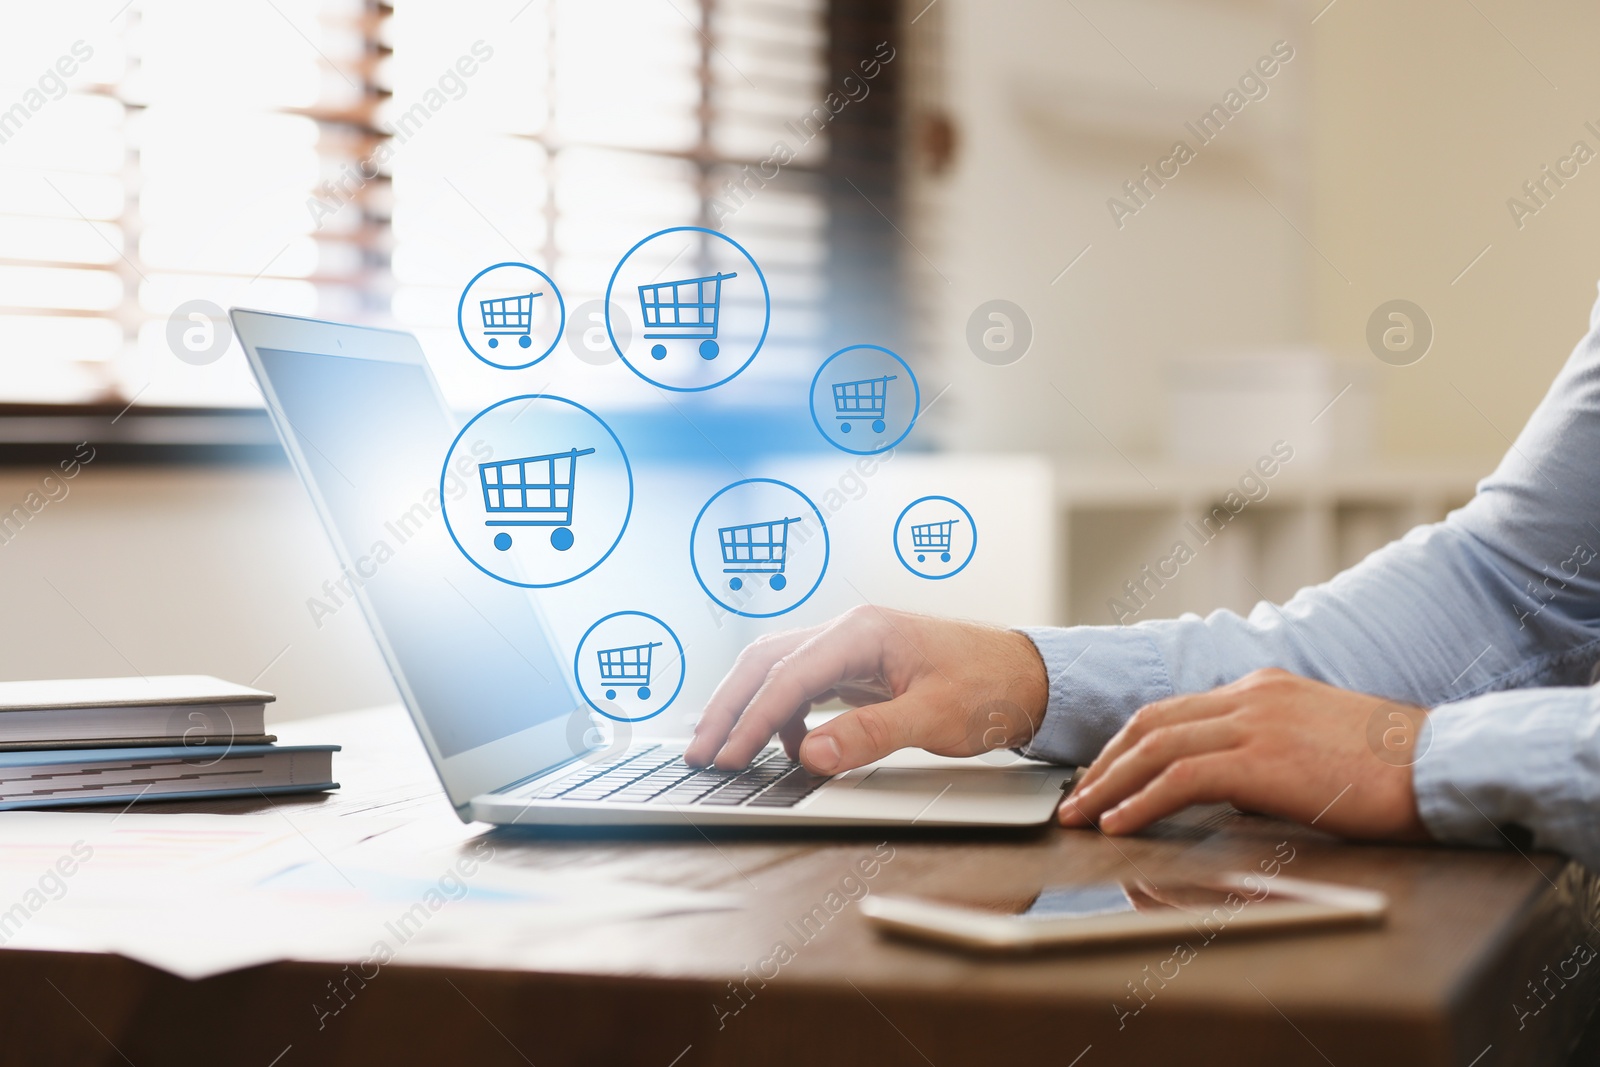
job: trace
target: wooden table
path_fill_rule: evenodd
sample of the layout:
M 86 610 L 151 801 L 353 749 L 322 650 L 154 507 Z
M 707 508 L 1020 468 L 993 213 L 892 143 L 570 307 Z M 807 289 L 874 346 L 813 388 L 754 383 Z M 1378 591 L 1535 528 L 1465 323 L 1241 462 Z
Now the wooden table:
M 191 983 L 116 956 L 0 951 L 0 1064 L 305 1064 L 770 1065 L 1173 1064 L 1497 1065 L 1562 1063 L 1600 995 L 1600 961 L 1571 963 L 1576 945 L 1595 944 L 1600 881 L 1553 855 L 1351 845 L 1271 820 L 1213 808 L 1188 812 L 1135 839 L 1108 840 L 1094 832 L 794 834 L 683 830 L 576 835 L 495 832 L 494 845 L 527 865 L 743 893 L 745 909 L 642 920 L 570 932 L 537 945 L 513 972 L 390 965 L 353 994 L 338 1015 L 318 1019 L 340 967 L 283 962 Z M 1291 854 L 1283 873 L 1379 888 L 1392 897 L 1392 918 L 1383 929 L 1193 943 L 1187 957 L 1163 945 L 1009 960 L 983 959 L 877 936 L 846 891 L 1027 892 L 1046 884 L 1143 876 L 1156 880 L 1250 867 Z M 280 726 L 284 739 L 340 741 L 341 797 L 278 802 L 298 819 L 376 811 L 437 817 L 449 811 L 398 708 Z M 259 810 L 266 805 L 235 802 L 185 810 Z M 875 876 L 863 880 L 861 863 L 877 858 Z

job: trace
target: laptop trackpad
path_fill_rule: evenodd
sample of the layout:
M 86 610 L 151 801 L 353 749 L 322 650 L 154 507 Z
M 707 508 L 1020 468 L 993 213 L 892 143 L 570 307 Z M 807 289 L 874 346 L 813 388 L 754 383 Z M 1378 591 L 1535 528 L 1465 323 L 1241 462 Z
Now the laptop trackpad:
M 934 795 L 944 792 L 951 794 L 984 794 L 996 796 L 1020 796 L 1037 794 L 1048 780 L 1048 772 L 1041 770 L 1005 770 L 993 768 L 918 769 L 913 768 L 881 767 L 871 772 L 855 789 L 875 789 Z

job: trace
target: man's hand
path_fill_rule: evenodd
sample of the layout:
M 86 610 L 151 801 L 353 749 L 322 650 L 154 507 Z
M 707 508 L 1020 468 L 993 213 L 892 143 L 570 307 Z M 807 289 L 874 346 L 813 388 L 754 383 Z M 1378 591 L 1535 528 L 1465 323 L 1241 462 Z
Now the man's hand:
M 1043 718 L 1049 693 L 1045 666 L 1030 639 L 1016 632 L 864 605 L 818 627 L 764 636 L 746 648 L 709 702 L 685 754 L 690 765 L 740 769 L 777 733 L 791 757 L 799 759 L 814 773 L 832 775 L 870 763 L 898 749 L 915 746 L 941 755 L 966 756 L 1029 742 Z M 804 717 L 814 704 L 838 697 L 855 708 L 807 734 Z
M 1378 839 L 1426 840 L 1428 836 L 1417 811 L 1409 758 L 1381 758 L 1369 743 L 1369 723 L 1377 709 L 1402 707 L 1377 697 L 1342 690 L 1275 669 L 1262 670 L 1206 693 L 1171 698 L 1141 708 L 1104 749 L 1060 808 L 1060 821 L 1067 826 L 1097 825 L 1108 834 L 1128 834 L 1191 804 L 1228 801 L 1246 810 L 1279 816 L 1345 836 Z M 1404 719 L 1420 725 L 1423 709 L 1404 707 Z

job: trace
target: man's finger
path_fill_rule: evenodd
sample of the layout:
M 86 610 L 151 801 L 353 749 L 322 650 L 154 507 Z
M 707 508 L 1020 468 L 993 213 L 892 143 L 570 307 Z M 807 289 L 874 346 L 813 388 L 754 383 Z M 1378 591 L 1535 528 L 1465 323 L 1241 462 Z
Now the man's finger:
M 1154 729 L 1113 763 L 1089 786 L 1076 789 L 1062 805 L 1064 825 L 1086 825 L 1140 790 L 1175 761 L 1237 746 L 1242 739 L 1244 728 L 1234 717 L 1218 716 Z
M 882 659 L 881 638 L 857 616 L 827 626 L 775 663 L 737 718 L 713 762 L 720 769 L 742 769 L 785 723 L 796 717 L 797 710 L 833 690 L 843 680 L 876 675 Z
M 707 766 L 726 741 L 730 731 L 766 678 L 773 665 L 824 628 L 820 626 L 761 637 L 746 647 L 712 695 L 693 731 L 693 737 L 685 752 L 685 761 L 693 766 Z
M 845 712 L 809 732 L 801 748 L 801 758 L 807 769 L 817 774 L 834 775 L 873 762 L 899 749 L 919 744 L 919 728 L 927 719 L 925 701 L 906 694 L 889 701 L 862 706 Z
M 788 757 L 793 760 L 799 760 L 800 748 L 807 734 L 805 717 L 812 706 L 809 704 L 797 710 L 796 714 L 779 729 L 779 738 Z
M 1104 774 L 1107 769 L 1155 729 L 1225 714 L 1238 706 L 1238 695 L 1219 689 L 1199 693 L 1183 695 L 1156 702 L 1139 709 L 1102 750 L 1074 787 L 1074 793 L 1087 789 Z
M 1108 834 L 1126 834 L 1135 832 L 1156 820 L 1181 810 L 1191 804 L 1217 802 L 1229 799 L 1243 784 L 1243 777 L 1251 772 L 1247 761 L 1238 758 L 1231 751 L 1206 754 L 1176 761 L 1145 787 L 1101 818 L 1099 827 Z

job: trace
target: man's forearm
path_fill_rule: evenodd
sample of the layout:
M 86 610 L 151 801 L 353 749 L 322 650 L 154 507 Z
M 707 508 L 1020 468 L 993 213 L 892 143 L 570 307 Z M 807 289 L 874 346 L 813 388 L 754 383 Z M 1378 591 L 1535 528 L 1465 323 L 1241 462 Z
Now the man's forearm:
M 1579 629 L 1552 631 L 1553 611 L 1540 629 L 1526 625 L 1513 608 L 1498 560 L 1456 520 L 1420 529 L 1373 555 L 1329 583 L 1303 590 L 1284 606 L 1259 603 L 1247 618 L 1228 611 L 1125 626 L 1027 630 L 1045 661 L 1050 679 L 1050 706 L 1038 735 L 1025 751 L 1034 757 L 1079 764 L 1089 761 L 1134 711 L 1144 704 L 1173 695 L 1207 691 L 1262 668 L 1278 668 L 1337 687 L 1427 707 L 1515 686 L 1576 684 L 1586 679 L 1590 661 L 1579 652 Z

